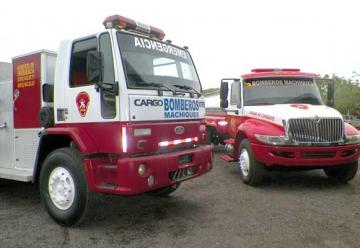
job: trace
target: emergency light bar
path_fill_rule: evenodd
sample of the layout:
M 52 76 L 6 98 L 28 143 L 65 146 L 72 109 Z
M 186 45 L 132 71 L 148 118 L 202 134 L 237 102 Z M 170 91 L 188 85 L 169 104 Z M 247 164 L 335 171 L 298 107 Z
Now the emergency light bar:
M 300 72 L 300 69 L 292 68 L 281 68 L 283 69 L 279 68 L 257 68 L 250 71 L 255 73 L 264 72 L 274 72 L 285 71 L 296 72 Z
M 163 40 L 165 36 L 165 34 L 161 29 L 145 24 L 136 21 L 119 15 L 114 15 L 106 18 L 103 23 L 106 29 L 110 29 L 112 28 L 122 30 L 132 30 L 136 31 L 140 33 L 149 34 L 161 40 Z

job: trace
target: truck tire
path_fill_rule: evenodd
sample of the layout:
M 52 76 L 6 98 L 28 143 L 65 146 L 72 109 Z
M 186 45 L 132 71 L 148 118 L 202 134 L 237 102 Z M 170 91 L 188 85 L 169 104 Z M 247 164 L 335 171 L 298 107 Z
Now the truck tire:
M 41 169 L 39 181 L 40 194 L 42 202 L 47 211 L 52 218 L 59 223 L 66 226 L 72 226 L 81 224 L 92 212 L 91 210 L 95 204 L 95 194 L 89 190 L 85 173 L 83 167 L 83 160 L 81 155 L 76 149 L 70 148 L 61 148 L 53 151 L 46 158 Z
M 243 182 L 244 183 L 248 185 L 254 186 L 258 186 L 261 183 L 265 173 L 265 169 L 263 164 L 256 161 L 253 155 L 250 143 L 247 139 L 244 139 L 241 143 L 239 147 L 239 156 L 238 163 L 240 171 L 241 178 Z
M 170 186 L 163 188 L 162 188 L 152 191 L 146 193 L 150 195 L 151 196 L 162 197 L 166 197 L 168 196 L 179 188 L 180 184 L 181 183 L 177 183 Z
M 324 171 L 327 176 L 331 179 L 335 180 L 340 183 L 346 183 L 351 180 L 356 176 L 358 168 L 358 161 L 354 161 L 354 162 L 338 167 L 334 167 L 324 168 Z

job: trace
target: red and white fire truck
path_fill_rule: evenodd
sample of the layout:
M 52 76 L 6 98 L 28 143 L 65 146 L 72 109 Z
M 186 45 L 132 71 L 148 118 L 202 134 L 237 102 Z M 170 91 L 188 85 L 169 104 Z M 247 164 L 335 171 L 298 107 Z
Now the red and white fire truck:
M 220 93 L 220 104 L 223 112 L 207 113 L 206 118 L 209 139 L 215 143 L 225 143 L 227 153 L 221 157 L 228 162 L 237 161 L 243 182 L 250 185 L 256 185 L 261 182 L 266 171 L 270 169 L 323 169 L 327 176 L 340 182 L 346 182 L 352 179 L 357 173 L 360 148 L 360 135 L 357 129 L 344 122 L 341 114 L 336 110 L 324 105 L 316 83 L 320 75 L 302 72 L 298 69 L 254 69 L 251 73 L 243 75 L 241 79 L 222 79 Z M 328 92 L 331 97 L 333 88 L 331 83 Z
M 106 29 L 100 33 L 62 42 L 57 53 L 44 50 L 27 54 L 13 58 L 12 63 L 0 63 L 0 178 L 28 182 L 39 181 L 41 199 L 48 212 L 56 221 L 65 225 L 80 224 L 91 212 L 95 197 L 95 192 L 123 195 L 132 195 L 148 192 L 154 195 L 167 195 L 176 190 L 182 181 L 202 175 L 212 168 L 212 146 L 205 144 L 205 109 L 201 85 L 191 57 L 187 49 L 176 46 L 169 41 L 162 41 L 165 35 L 162 30 L 121 16 L 116 15 L 106 18 L 103 23 Z

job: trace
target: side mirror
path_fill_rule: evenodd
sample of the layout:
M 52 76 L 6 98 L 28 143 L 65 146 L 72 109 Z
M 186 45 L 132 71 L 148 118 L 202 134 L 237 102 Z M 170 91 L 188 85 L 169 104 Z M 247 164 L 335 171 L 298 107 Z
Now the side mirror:
M 220 92 L 220 99 L 222 100 L 226 100 L 227 102 L 228 92 L 228 82 L 221 81 Z
M 327 101 L 326 105 L 330 107 L 334 107 L 335 106 L 334 97 L 334 82 L 332 81 L 328 83 L 327 88 Z
M 102 78 L 103 65 L 102 60 L 102 56 L 101 52 L 97 51 L 89 51 L 87 55 L 87 67 L 86 69 L 88 82 L 93 83 L 97 83 L 101 82 Z
M 228 108 L 229 102 L 228 104 L 228 100 L 220 100 L 220 107 L 223 108 Z

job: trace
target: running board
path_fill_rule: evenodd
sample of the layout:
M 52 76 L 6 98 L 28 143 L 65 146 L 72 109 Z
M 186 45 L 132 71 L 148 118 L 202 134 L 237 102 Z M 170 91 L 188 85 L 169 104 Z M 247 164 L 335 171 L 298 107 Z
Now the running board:
M 32 181 L 33 177 L 33 171 L 31 170 L 18 169 L 10 168 L 0 168 L 0 178 L 5 179 L 13 180 L 17 181 L 28 182 Z
M 221 155 L 220 158 L 225 161 L 228 162 L 235 162 L 235 159 L 231 156 L 227 154 L 225 155 Z

